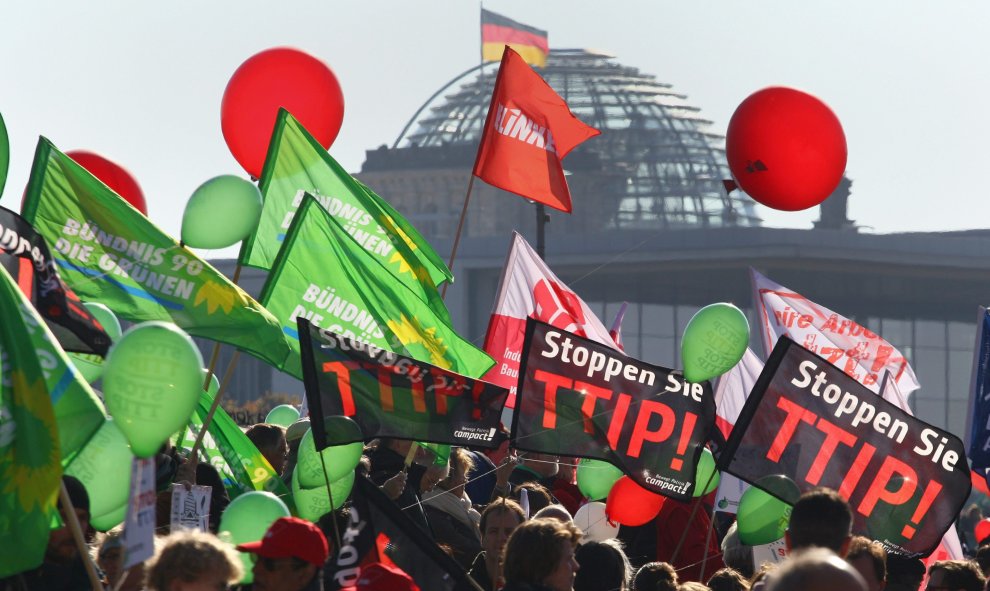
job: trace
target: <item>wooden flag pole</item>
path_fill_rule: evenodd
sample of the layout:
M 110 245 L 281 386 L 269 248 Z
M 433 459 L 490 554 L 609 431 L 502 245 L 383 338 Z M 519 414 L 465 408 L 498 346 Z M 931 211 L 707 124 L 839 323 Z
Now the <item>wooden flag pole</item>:
M 102 591 L 103 587 L 98 576 L 86 543 L 84 537 L 79 521 L 65 485 L 64 481 L 60 478 L 60 485 L 59 494 L 65 516 L 69 527 L 78 548 L 91 584 L 93 591 Z
M 201 427 L 189 456 L 194 459 L 201 446 L 204 437 L 210 425 L 224 393 L 231 378 L 239 358 L 240 350 L 235 350 L 234 354 L 226 370 L 208 414 L 202 423 Z
M 472 173 L 467 189 L 465 199 L 463 203 L 455 236 L 450 257 L 448 263 L 448 269 L 452 270 L 454 263 L 459 243 L 463 228 L 467 210 L 475 178 Z M 441 298 L 445 298 L 447 288 L 450 282 L 446 280 L 441 289 Z
M 333 524 L 334 532 L 338 549 L 343 548 L 341 537 L 337 520 L 337 515 L 335 515 L 335 507 L 330 483 L 324 457 L 321 450 L 317 452 L 320 457 L 323 470 L 324 478 L 327 489 L 331 512 L 331 520 Z

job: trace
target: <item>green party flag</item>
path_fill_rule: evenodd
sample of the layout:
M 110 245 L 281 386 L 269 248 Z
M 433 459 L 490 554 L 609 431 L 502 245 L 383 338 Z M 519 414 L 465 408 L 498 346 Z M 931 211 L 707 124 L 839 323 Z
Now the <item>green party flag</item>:
M 380 259 L 366 252 L 347 232 L 336 219 L 326 212 L 313 197 L 307 195 L 300 206 L 262 292 L 261 301 L 278 318 L 294 349 L 293 366 L 287 365 L 285 371 L 298 371 L 299 347 L 296 316 L 304 317 L 317 327 L 471 377 L 478 377 L 494 364 L 489 356 L 456 333 L 447 321 L 433 312 L 414 290 L 395 278 Z
M 268 491 L 281 498 L 292 511 L 293 507 L 291 492 L 254 444 L 222 407 L 218 406 L 201 445 L 205 460 L 218 470 L 231 499 L 249 491 Z M 213 396 L 205 390 L 201 395 L 196 410 L 177 445 L 190 451 L 213 402 Z
M 449 459 L 452 450 L 452 446 L 448 444 L 442 444 L 423 442 L 416 442 L 417 444 L 431 453 L 433 458 L 433 464 L 439 466 L 445 466 L 449 463 Z
M 192 335 L 231 344 L 280 369 L 291 351 L 276 319 L 247 294 L 210 265 L 152 224 L 146 217 L 45 139 L 40 138 L 26 195 L 23 215 L 51 245 L 63 279 L 82 300 L 104 303 L 119 316 L 135 322 L 158 320 L 172 322 Z
M 0 559 L 0 578 L 37 567 L 43 560 L 48 540 L 50 523 L 57 522 L 56 504 L 62 474 L 60 436 L 66 438 L 65 451 L 74 455 L 96 431 L 104 419 L 101 405 L 92 392 L 77 376 L 41 318 L 23 295 L 7 272 L 0 266 L 0 413 L 0 548 L 4 549 Z
M 255 234 L 244 241 L 240 261 L 244 265 L 268 269 L 272 267 L 295 213 L 302 202 L 304 192 L 315 195 L 327 212 L 334 216 L 365 250 L 379 260 L 397 277 L 406 282 L 424 281 L 427 275 L 435 286 L 452 279 L 452 274 L 440 257 L 416 229 L 384 200 L 348 174 L 287 110 L 280 109 L 260 183 L 264 201 L 262 215 Z

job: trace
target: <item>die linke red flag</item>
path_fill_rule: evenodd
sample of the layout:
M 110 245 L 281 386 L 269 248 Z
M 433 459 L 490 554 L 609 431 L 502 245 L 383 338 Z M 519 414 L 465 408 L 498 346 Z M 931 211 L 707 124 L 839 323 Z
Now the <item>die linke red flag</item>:
M 565 179 L 561 161 L 571 150 L 584 141 L 599 134 L 598 130 L 583 123 L 572 114 L 565 101 L 514 51 L 506 45 L 499 69 L 473 172 L 475 176 L 494 186 L 569 213 L 572 209 L 570 194 Z
M 721 468 L 791 503 L 799 493 L 821 486 L 833 489 L 849 501 L 853 514 L 853 531 L 883 543 L 890 551 L 911 556 L 926 556 L 934 551 L 957 516 L 971 490 L 970 473 L 963 443 L 950 433 L 923 422 L 879 396 L 840 369 L 782 335 L 773 350 L 738 419 L 719 462 Z
M 680 372 L 642 362 L 606 346 L 529 318 L 512 432 L 513 447 L 520 450 L 604 460 L 619 468 L 641 486 L 653 492 L 679 500 L 690 500 L 695 483 L 696 467 L 702 448 L 714 426 L 715 404 L 710 383 L 694 384 L 686 382 Z

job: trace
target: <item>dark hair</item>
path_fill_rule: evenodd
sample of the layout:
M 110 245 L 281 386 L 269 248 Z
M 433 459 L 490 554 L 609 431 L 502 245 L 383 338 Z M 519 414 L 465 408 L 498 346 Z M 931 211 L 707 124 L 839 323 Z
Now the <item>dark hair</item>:
M 886 581 L 887 575 L 887 570 L 886 565 L 887 555 L 886 551 L 881 544 L 862 536 L 854 536 L 850 543 L 849 550 L 846 558 L 848 562 L 858 558 L 866 558 L 870 561 L 876 580 L 882 583 Z
M 605 589 L 621 589 L 629 582 L 631 567 L 619 541 L 612 539 L 603 542 L 595 541 L 589 541 L 581 545 L 575 552 L 575 558 L 581 567 L 574 581 L 574 591 L 597 591 Z
M 707 582 L 707 586 L 713 591 L 748 591 L 750 587 L 748 580 L 739 572 L 731 568 L 724 568 L 715 572 Z
M 943 580 L 945 587 L 967 591 L 983 591 L 986 581 L 976 562 L 969 560 L 947 560 L 945 561 L 936 561 L 929 569 L 929 578 L 937 570 L 942 570 L 945 574 Z
M 540 585 L 554 570 L 564 557 L 567 550 L 577 544 L 583 533 L 572 523 L 564 523 L 554 519 L 534 519 L 526 522 L 517 527 L 508 539 L 502 554 L 503 573 L 506 583 L 526 583 Z
M 245 431 L 245 434 L 259 450 L 274 448 L 285 436 L 285 428 L 279 425 L 264 423 L 260 423 L 254 425 Z
M 908 558 L 895 553 L 890 553 L 887 557 L 886 565 L 887 571 L 887 580 L 885 591 L 917 591 L 924 578 L 926 570 L 924 563 L 919 558 Z
M 982 571 L 985 572 L 990 568 L 990 544 L 983 544 L 978 547 L 976 551 L 975 559 Z
M 795 504 L 792 511 L 788 528 L 791 550 L 813 547 L 824 547 L 841 554 L 842 547 L 851 534 L 852 513 L 848 502 L 836 492 L 827 488 L 817 488 L 803 494 Z
M 487 505 L 481 513 L 480 521 L 479 525 L 482 536 L 484 536 L 488 516 L 494 513 L 508 512 L 517 516 L 519 523 L 525 522 L 525 515 L 521 506 L 513 500 L 502 498 Z
M 511 494 L 512 498 L 521 504 L 521 498 L 522 490 L 526 490 L 529 504 L 529 516 L 533 515 L 543 508 L 552 504 L 555 502 L 552 495 L 546 487 L 536 482 L 530 481 L 515 486 Z
M 650 562 L 642 566 L 637 572 L 633 580 L 632 588 L 636 591 L 677 591 L 678 584 L 678 580 L 676 572 L 670 564 L 663 562 Z

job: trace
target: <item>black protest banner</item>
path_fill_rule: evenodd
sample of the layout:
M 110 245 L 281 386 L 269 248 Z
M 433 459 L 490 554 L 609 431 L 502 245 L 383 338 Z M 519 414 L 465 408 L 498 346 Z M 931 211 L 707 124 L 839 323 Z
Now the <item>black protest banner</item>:
M 42 236 L 25 220 L 10 210 L 0 207 L 0 264 L 17 282 L 22 291 L 42 317 L 64 351 L 105 356 L 112 342 L 98 322 L 82 304 L 74 292 L 65 285 L 58 275 L 54 261 Z
M 297 321 L 306 394 L 311 415 L 321 417 L 344 415 L 351 418 L 361 427 L 364 438 L 386 437 L 473 447 L 496 448 L 500 442 L 496 436 L 499 430 L 501 413 L 508 395 L 508 390 L 358 341 L 349 339 L 317 327 L 300 317 Z M 321 449 L 328 445 L 323 421 L 312 421 L 315 446 Z M 347 443 L 336 438 L 334 444 Z
M 840 369 L 788 339 L 781 337 L 747 400 L 719 462 L 721 468 L 759 487 L 758 479 L 770 475 L 782 475 L 792 480 L 801 492 L 820 486 L 834 489 L 851 503 L 854 519 L 853 532 L 878 540 L 894 552 L 913 556 L 930 555 L 954 520 L 970 492 L 971 482 L 963 444 L 957 437 L 915 418 L 867 389 Z
M 598 459 L 613 463 L 647 490 L 680 500 L 691 499 L 699 454 L 714 424 L 715 406 L 710 383 L 694 384 L 686 382 L 680 372 L 636 360 L 608 347 L 530 318 L 527 323 L 518 390 L 517 405 L 512 427 L 513 446 L 520 450 Z
M 422 528 L 410 520 L 380 489 L 364 476 L 355 478 L 348 523 L 341 536 L 341 545 L 330 558 L 325 585 L 329 591 L 342 591 L 356 588 L 363 569 L 375 563 L 393 565 L 407 573 L 421 590 L 454 591 L 481 591 L 480 587 L 470 578 L 451 556 L 441 550 Z

